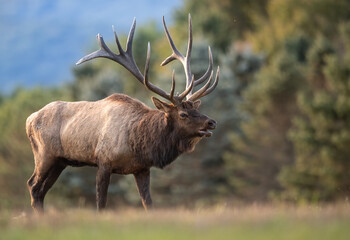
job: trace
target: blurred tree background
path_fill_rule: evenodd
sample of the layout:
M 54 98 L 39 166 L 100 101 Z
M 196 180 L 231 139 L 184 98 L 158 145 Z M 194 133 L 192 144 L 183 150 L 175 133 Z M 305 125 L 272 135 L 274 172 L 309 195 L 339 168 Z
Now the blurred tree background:
M 297 203 L 315 203 L 331 201 L 348 201 L 350 192 L 350 0 L 244 0 L 203 1 L 195 0 L 185 0 L 182 6 L 174 12 L 175 23 L 169 27 L 174 40 L 180 51 L 185 51 L 187 43 L 187 13 L 192 13 L 194 40 L 191 66 L 196 78 L 205 72 L 208 62 L 208 45 L 212 45 L 215 63 L 221 67 L 220 82 L 215 91 L 202 99 L 201 111 L 217 120 L 218 126 L 212 137 L 201 141 L 193 153 L 185 154 L 164 170 L 153 169 L 151 181 L 153 198 L 156 206 L 203 206 L 226 202 L 252 202 L 289 201 Z M 70 84 L 54 89 L 19 89 L 9 95 L 0 95 L 0 208 L 30 207 L 26 183 L 32 172 L 34 164 L 29 142 L 24 129 L 26 117 L 53 100 L 67 100 L 72 101 L 101 99 L 115 92 L 125 93 L 142 101 L 151 106 L 149 92 L 134 79 L 125 69 L 110 61 L 101 59 L 73 68 L 74 79 Z M 178 82 L 185 78 L 180 63 L 174 62 L 163 68 L 158 65 L 171 52 L 163 32 L 153 21 L 137 27 L 134 42 L 134 56 L 142 71 L 145 62 L 147 42 L 151 42 L 152 53 L 150 77 L 152 82 L 164 89 L 169 89 L 172 69 L 176 70 Z M 49 193 L 46 202 L 62 206 L 93 206 L 95 199 L 95 168 L 71 168 L 65 171 Z M 124 204 L 141 206 L 133 177 L 114 175 L 109 190 L 109 207 L 120 206 Z M 178 84 L 177 91 L 183 90 L 184 84 Z

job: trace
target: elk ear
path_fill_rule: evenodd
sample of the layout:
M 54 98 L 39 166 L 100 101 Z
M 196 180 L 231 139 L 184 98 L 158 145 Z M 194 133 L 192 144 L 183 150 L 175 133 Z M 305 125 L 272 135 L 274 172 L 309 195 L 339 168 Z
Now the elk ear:
M 152 97 L 152 100 L 155 107 L 160 110 L 165 112 L 169 112 L 172 108 L 173 107 L 169 104 L 160 100 L 155 97 Z
M 201 103 L 201 100 L 195 100 L 197 101 L 193 102 L 193 105 L 195 109 L 198 109 Z

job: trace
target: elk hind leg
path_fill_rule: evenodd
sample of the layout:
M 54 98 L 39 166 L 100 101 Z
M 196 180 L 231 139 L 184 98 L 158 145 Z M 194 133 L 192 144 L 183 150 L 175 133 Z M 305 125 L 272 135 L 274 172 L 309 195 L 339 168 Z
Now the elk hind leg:
M 43 206 L 45 195 L 55 182 L 59 176 L 66 166 L 66 165 L 61 162 L 57 162 L 50 167 L 46 170 L 42 168 L 36 167 L 33 174 L 30 178 L 27 183 L 28 187 L 31 197 L 31 205 L 35 212 L 42 212 L 43 210 Z
M 39 213 L 43 211 L 43 196 L 42 191 L 41 191 L 44 180 L 38 168 L 35 168 L 33 175 L 30 178 L 27 182 L 27 184 L 31 198 L 31 205 L 33 209 L 35 212 Z

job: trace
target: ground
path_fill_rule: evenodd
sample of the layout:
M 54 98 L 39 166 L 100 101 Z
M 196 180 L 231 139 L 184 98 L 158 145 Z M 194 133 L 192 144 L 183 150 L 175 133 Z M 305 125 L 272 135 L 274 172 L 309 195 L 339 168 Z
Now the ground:
M 102 213 L 97 213 L 91 209 L 67 209 L 63 210 L 49 209 L 45 215 L 39 216 L 35 215 L 30 212 L 7 211 L 0 213 L 0 239 L 8 240 L 17 239 L 24 240 L 28 239 L 73 240 L 79 239 L 90 240 L 119 239 L 166 240 L 179 239 L 183 240 L 190 239 L 198 239 L 202 240 L 211 239 L 237 239 L 248 240 L 252 239 L 281 240 L 287 239 L 294 240 L 303 239 L 314 240 L 346 240 L 350 239 L 350 204 L 339 204 L 324 206 L 304 206 L 300 207 L 290 206 L 267 206 L 255 205 L 239 207 L 233 207 L 221 206 L 203 209 L 162 209 L 146 212 L 141 209 L 108 210 Z

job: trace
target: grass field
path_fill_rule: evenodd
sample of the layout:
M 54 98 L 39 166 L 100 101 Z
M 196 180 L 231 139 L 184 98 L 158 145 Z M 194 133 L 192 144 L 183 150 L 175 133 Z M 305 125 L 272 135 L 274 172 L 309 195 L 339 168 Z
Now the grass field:
M 61 211 L 49 209 L 44 216 L 37 216 L 30 213 L 20 213 L 6 212 L 0 215 L 0 240 L 7 240 L 17 239 L 22 240 L 30 239 L 71 240 L 82 239 L 86 240 L 123 239 L 161 240 L 196 239 L 204 240 L 209 239 L 222 240 L 226 239 L 243 240 L 258 239 L 275 240 L 296 240 L 300 239 L 311 240 L 350 240 L 350 205 L 341 205 L 317 207 L 306 207 L 266 206 L 254 205 L 242 207 L 218 207 L 207 209 L 198 209 L 194 210 L 178 209 L 153 210 L 147 213 L 141 209 L 111 210 L 98 214 L 92 210 L 78 210 L 68 209 Z

